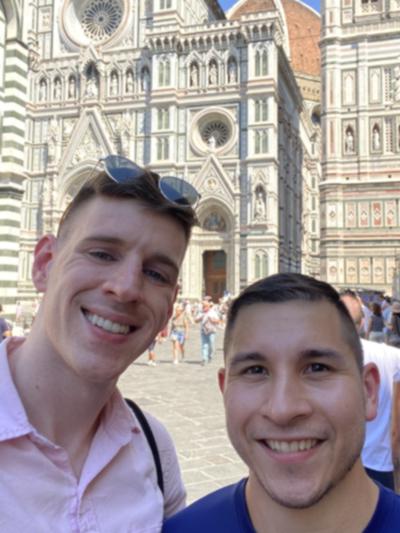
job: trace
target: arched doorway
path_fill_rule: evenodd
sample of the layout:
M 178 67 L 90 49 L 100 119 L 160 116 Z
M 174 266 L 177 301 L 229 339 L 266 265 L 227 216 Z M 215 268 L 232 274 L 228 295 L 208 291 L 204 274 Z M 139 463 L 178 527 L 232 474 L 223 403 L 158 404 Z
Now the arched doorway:
M 211 250 L 203 252 L 203 275 L 205 295 L 210 296 L 215 303 L 223 296 L 226 289 L 227 267 L 227 257 L 225 251 L 221 250 Z

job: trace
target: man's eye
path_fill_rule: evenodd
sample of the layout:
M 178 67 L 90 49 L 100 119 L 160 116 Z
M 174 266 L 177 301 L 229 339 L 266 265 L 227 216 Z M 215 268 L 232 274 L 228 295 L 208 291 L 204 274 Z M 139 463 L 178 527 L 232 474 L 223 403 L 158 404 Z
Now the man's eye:
M 267 370 L 262 366 L 258 365 L 253 365 L 253 366 L 245 368 L 244 370 L 244 374 L 249 375 L 265 375 L 267 374 Z
M 326 365 L 325 364 L 316 362 L 317 363 L 312 363 L 307 367 L 306 372 L 309 373 L 316 373 L 325 372 L 329 371 L 329 367 Z
M 145 275 L 154 280 L 155 281 L 162 283 L 168 283 L 169 281 L 169 279 L 164 275 L 157 271 L 150 269 L 145 269 L 144 271 Z
M 102 250 L 96 250 L 89 252 L 89 254 L 90 256 L 100 260 L 103 261 L 108 261 L 110 262 L 114 260 L 114 256 L 109 253 Z

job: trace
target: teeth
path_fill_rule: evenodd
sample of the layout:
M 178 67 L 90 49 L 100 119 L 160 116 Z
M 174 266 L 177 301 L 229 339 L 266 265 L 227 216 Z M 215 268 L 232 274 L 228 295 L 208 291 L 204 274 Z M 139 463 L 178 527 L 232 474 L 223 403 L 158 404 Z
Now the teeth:
M 317 440 L 313 439 L 307 439 L 305 440 L 293 441 L 289 441 L 267 440 L 266 442 L 269 448 L 270 448 L 274 451 L 281 453 L 293 453 L 301 451 L 309 450 L 317 444 Z
M 85 313 L 85 315 L 90 322 L 94 325 L 100 328 L 112 333 L 123 334 L 125 335 L 129 333 L 130 329 L 129 325 L 121 324 L 117 323 L 107 319 L 105 319 L 97 315 L 89 313 Z

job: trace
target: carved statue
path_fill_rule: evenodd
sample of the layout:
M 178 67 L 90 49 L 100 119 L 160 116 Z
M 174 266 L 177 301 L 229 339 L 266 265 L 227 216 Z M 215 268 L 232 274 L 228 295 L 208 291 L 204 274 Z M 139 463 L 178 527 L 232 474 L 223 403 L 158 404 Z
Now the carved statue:
M 264 196 L 261 190 L 256 193 L 255 208 L 254 216 L 255 220 L 264 220 L 266 212 Z
M 59 129 L 57 120 L 54 116 L 49 123 L 47 145 L 48 143 L 48 161 L 51 163 L 55 161 L 57 152 L 57 143 L 58 141 Z
M 32 71 L 36 72 L 39 70 L 41 58 L 40 57 L 39 51 L 39 47 L 38 43 L 36 39 L 31 38 L 29 39 L 28 50 L 28 61 L 29 67 Z
M 232 59 L 229 63 L 228 68 L 228 81 L 230 84 L 235 83 L 236 83 L 237 79 L 237 73 L 236 62 L 233 60 Z
M 47 97 L 47 83 L 45 79 L 43 79 L 40 81 L 39 90 L 39 101 L 45 101 Z
M 190 86 L 195 87 L 197 87 L 199 84 L 199 73 L 198 66 L 194 63 L 193 62 L 190 68 Z
M 353 134 L 351 129 L 348 129 L 346 132 L 345 145 L 345 149 L 346 153 L 350 153 L 354 152 L 354 139 Z
M 76 80 L 74 76 L 72 76 L 69 78 L 68 91 L 68 98 L 74 99 L 76 96 Z
M 53 94 L 54 100 L 61 100 L 62 94 L 62 89 L 61 80 L 58 78 L 57 78 L 54 83 L 54 89 Z
M 128 94 L 132 93 L 134 89 L 134 83 L 132 71 L 128 70 L 126 76 L 126 84 L 125 89 Z
M 93 98 L 98 96 L 98 84 L 97 79 L 95 75 L 91 75 L 87 80 L 86 89 L 86 96 L 90 98 Z
M 380 150 L 381 145 L 380 140 L 380 133 L 378 128 L 376 126 L 373 130 L 373 149 L 376 150 Z
M 209 69 L 209 84 L 212 85 L 217 85 L 218 83 L 218 71 L 216 63 L 213 60 L 210 64 Z
M 125 156 L 129 156 L 131 139 L 132 123 L 133 120 L 132 117 L 128 111 L 123 113 L 123 114 L 117 125 L 117 129 L 120 140 L 121 150 L 121 154 Z
M 110 95 L 114 96 L 118 94 L 118 78 L 116 73 L 114 71 L 111 76 L 110 83 Z
M 208 141 L 208 145 L 210 149 L 211 150 L 215 150 L 217 146 L 217 141 L 215 135 L 212 134 L 209 138 Z

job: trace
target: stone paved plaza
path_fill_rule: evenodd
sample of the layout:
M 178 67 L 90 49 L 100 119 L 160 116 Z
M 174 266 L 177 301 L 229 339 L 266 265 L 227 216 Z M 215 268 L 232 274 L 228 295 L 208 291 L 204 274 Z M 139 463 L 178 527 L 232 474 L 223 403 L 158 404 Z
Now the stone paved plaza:
M 222 343 L 223 331 L 219 330 L 217 336 L 217 351 L 214 360 L 205 367 L 201 366 L 199 326 L 191 326 L 184 362 L 177 365 L 172 365 L 172 346 L 168 339 L 162 343 L 156 345 L 158 363 L 156 367 L 148 367 L 147 362 L 147 354 L 143 354 L 124 374 L 120 380 L 120 388 L 124 396 L 134 399 L 141 407 L 150 412 L 163 422 L 171 434 L 175 442 L 184 479 L 188 494 L 188 502 L 193 501 L 213 490 L 238 480 L 246 474 L 246 468 L 233 450 L 226 435 L 222 397 L 217 384 L 217 370 L 222 364 L 223 355 L 221 347 Z

